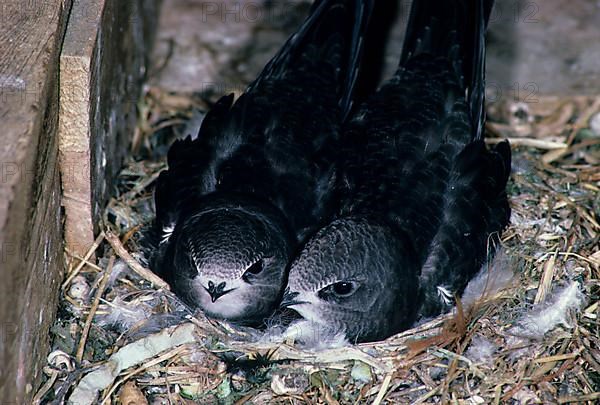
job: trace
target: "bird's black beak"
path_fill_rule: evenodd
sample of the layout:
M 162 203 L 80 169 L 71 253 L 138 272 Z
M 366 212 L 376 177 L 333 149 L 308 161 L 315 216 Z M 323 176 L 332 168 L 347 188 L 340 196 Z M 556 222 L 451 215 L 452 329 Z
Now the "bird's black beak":
M 208 288 L 205 287 L 205 289 L 209 294 L 213 303 L 222 296 L 234 290 L 234 289 L 225 290 L 226 283 L 224 282 L 219 283 L 221 284 L 215 285 L 212 281 L 208 281 Z
M 291 292 L 286 287 L 282 300 L 280 304 L 280 308 L 286 308 L 291 306 L 300 304 L 304 303 L 303 301 L 299 301 L 295 299 L 299 294 L 298 292 Z

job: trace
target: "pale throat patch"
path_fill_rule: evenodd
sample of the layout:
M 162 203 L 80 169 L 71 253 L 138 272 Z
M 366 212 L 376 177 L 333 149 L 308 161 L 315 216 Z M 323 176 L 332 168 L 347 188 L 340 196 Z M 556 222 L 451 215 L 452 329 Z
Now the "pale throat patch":
M 197 291 L 199 296 L 201 309 L 209 315 L 214 317 L 231 318 L 236 318 L 244 315 L 250 303 L 241 288 L 235 288 L 241 286 L 231 284 L 231 287 L 236 289 L 226 294 L 214 302 L 213 303 L 209 293 L 205 290 L 205 286 L 198 276 L 193 280 L 194 288 Z
M 302 320 L 292 323 L 281 335 L 283 341 L 292 341 L 300 343 L 304 347 L 320 350 L 323 349 L 340 347 L 348 345 L 349 343 L 343 330 L 335 330 L 324 324 L 306 320 Z

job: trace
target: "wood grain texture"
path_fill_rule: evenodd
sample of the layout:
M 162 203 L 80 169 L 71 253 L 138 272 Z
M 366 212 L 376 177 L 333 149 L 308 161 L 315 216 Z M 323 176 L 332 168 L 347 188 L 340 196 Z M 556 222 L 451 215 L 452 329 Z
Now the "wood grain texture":
M 79 14 L 72 14 L 72 0 L 19 1 L 7 0 L 0 3 L 0 121 L 2 125 L 0 150 L 0 320 L 0 403 L 29 404 L 37 386 L 49 347 L 49 328 L 55 316 L 59 285 L 63 275 L 63 243 L 61 201 L 61 177 L 59 173 L 59 93 L 66 102 L 61 108 L 69 120 L 60 120 L 61 128 L 84 137 L 73 137 L 62 143 L 61 148 L 71 154 L 61 156 L 63 185 L 67 185 L 65 207 L 72 201 L 81 202 L 87 221 L 71 229 L 78 247 L 87 245 L 85 237 L 92 227 L 92 214 L 97 216 L 107 196 L 111 181 L 127 151 L 129 133 L 135 122 L 135 102 L 145 71 L 148 33 L 152 31 L 146 23 L 157 17 L 157 1 L 120 2 L 115 0 L 103 2 L 80 2 Z M 60 58 L 61 46 L 65 40 L 69 15 L 73 27 L 64 58 Z M 60 79 L 72 85 L 59 91 Z M 59 70 L 63 68 L 63 76 L 59 79 Z
M 158 0 L 119 1 L 115 0 L 75 0 L 60 60 L 61 83 L 60 144 L 60 157 L 65 213 L 65 239 L 67 247 L 73 252 L 83 254 L 93 242 L 98 226 L 102 210 L 110 195 L 116 175 L 129 151 L 129 144 L 136 122 L 136 105 L 145 75 L 153 29 L 157 18 Z
M 21 404 L 29 403 L 41 375 L 41 366 L 45 361 L 49 346 L 49 329 L 56 311 L 57 293 L 62 274 L 62 241 L 60 203 L 60 187 L 57 158 L 58 90 L 58 64 L 60 45 L 63 40 L 70 1 L 48 0 L 41 2 L 27 2 L 8 0 L 0 4 L 0 120 L 2 127 L 0 150 L 0 387 L 0 402 Z

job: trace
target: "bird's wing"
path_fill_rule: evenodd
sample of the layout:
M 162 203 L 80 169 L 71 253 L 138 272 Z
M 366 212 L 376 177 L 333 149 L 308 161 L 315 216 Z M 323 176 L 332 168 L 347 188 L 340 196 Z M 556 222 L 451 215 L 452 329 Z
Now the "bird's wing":
M 439 293 L 450 293 L 452 299 L 454 294 L 460 295 L 468 282 L 493 255 L 499 241 L 500 232 L 509 224 L 510 210 L 505 189 L 511 167 L 511 154 L 508 142 L 501 143 L 491 150 L 487 149 L 483 141 L 478 140 L 472 143 L 465 148 L 454 161 L 443 195 L 443 215 L 435 235 L 426 250 L 426 259 L 421 271 L 420 282 L 425 296 L 420 315 L 427 316 L 439 313 L 444 307 L 444 300 L 439 299 Z
M 431 55 L 443 58 L 451 62 L 456 76 L 461 77 L 461 86 L 469 107 L 470 121 L 475 124 L 473 128 L 475 138 L 480 139 L 483 135 L 483 125 L 485 118 L 484 102 L 485 86 L 485 33 L 495 0 L 451 0 L 445 1 L 423 0 L 413 2 L 410 15 L 400 62 L 400 71 L 404 68 L 410 69 L 411 63 L 421 55 Z
M 422 280 L 428 286 L 445 279 L 452 285 L 468 280 L 470 272 L 478 270 L 481 260 L 481 239 L 494 232 L 499 232 L 507 222 L 508 209 L 504 190 L 510 165 L 510 151 L 506 145 L 488 153 L 483 143 L 484 102 L 484 33 L 492 2 L 484 0 L 452 0 L 446 1 L 422 0 L 413 3 L 403 54 L 397 74 L 362 106 L 349 125 L 345 134 L 348 157 L 342 162 L 343 172 L 338 188 L 345 202 L 342 215 L 367 215 L 377 217 L 396 228 L 402 235 L 409 235 L 419 262 L 424 266 Z M 459 235 L 471 234 L 469 241 L 462 246 L 462 239 L 454 239 Z
M 481 139 L 484 119 L 484 83 L 485 57 L 484 34 L 493 0 L 421 0 L 413 2 L 402 54 L 397 72 L 382 88 L 361 106 L 345 130 L 345 151 L 340 164 L 343 174 L 338 188 L 343 201 L 352 201 L 351 205 L 361 205 L 364 200 L 373 198 L 394 205 L 395 197 L 389 198 L 389 193 L 404 193 L 403 180 L 419 162 L 442 146 L 449 152 L 456 154 L 467 144 L 475 139 Z M 354 210 L 347 206 L 345 212 Z
M 361 59 L 368 23 L 373 10 L 375 0 L 315 0 L 311 8 L 310 15 L 298 32 L 291 36 L 281 49 L 266 66 L 261 74 L 249 87 L 249 92 L 258 87 L 264 82 L 284 77 L 290 71 L 299 70 L 316 66 L 326 70 L 314 72 L 322 75 L 328 71 L 329 79 L 335 83 L 335 91 L 340 109 L 344 118 L 348 115 L 352 107 L 354 87 L 358 78 Z M 339 70 L 334 73 L 331 69 Z M 317 58 L 311 61 L 311 57 Z
M 357 75 L 362 44 L 373 0 L 321 0 L 313 6 L 312 12 L 298 32 L 293 35 L 241 97 L 233 103 L 233 96 L 223 97 L 206 116 L 197 138 L 178 141 L 171 148 L 168 158 L 169 169 L 159 177 L 156 189 L 157 224 L 165 229 L 176 220 L 177 216 L 196 199 L 214 191 L 253 194 L 281 208 L 290 218 L 294 227 L 299 231 L 323 213 L 334 151 L 332 143 L 337 136 L 339 124 L 351 108 L 353 90 Z
M 510 169 L 510 150 L 508 144 L 502 144 L 490 152 L 483 143 L 485 115 L 484 105 L 485 83 L 485 32 L 493 4 L 493 0 L 462 0 L 439 2 L 424 0 L 413 4 L 399 71 L 410 70 L 413 63 L 419 63 L 420 55 L 437 55 L 453 63 L 454 80 L 459 77 L 459 92 L 453 97 L 441 97 L 454 114 L 446 115 L 434 129 L 446 139 L 442 145 L 425 159 L 415 164 L 404 195 L 405 210 L 401 226 L 411 232 L 424 265 L 421 270 L 420 283 L 424 293 L 421 315 L 437 314 L 445 301 L 439 299 L 438 294 L 460 293 L 494 248 L 487 245 L 498 240 L 499 233 L 509 222 L 509 210 L 505 189 Z

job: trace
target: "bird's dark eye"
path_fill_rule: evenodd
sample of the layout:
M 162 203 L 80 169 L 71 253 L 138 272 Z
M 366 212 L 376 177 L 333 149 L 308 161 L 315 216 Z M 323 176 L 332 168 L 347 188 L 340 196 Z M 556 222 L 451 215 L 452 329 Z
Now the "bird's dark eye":
M 333 292 L 337 295 L 342 296 L 346 296 L 353 292 L 354 288 L 354 284 L 351 282 L 338 282 L 332 285 Z
M 251 277 L 257 275 L 263 271 L 263 261 L 262 259 L 248 267 L 242 276 L 242 279 L 247 282 L 248 282 Z
M 358 288 L 359 284 L 353 281 L 340 281 L 329 285 L 318 292 L 318 297 L 326 301 L 330 300 L 334 300 L 338 298 L 345 298 L 350 296 L 356 292 Z
M 348 297 L 353 294 L 356 290 L 356 284 L 351 281 L 339 281 L 329 285 L 321 290 L 318 295 L 324 300 L 328 300 L 336 297 L 340 298 Z
M 263 260 L 260 260 L 250 266 L 246 271 L 247 272 L 255 275 L 260 273 L 263 269 Z

